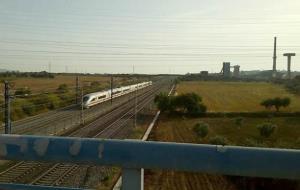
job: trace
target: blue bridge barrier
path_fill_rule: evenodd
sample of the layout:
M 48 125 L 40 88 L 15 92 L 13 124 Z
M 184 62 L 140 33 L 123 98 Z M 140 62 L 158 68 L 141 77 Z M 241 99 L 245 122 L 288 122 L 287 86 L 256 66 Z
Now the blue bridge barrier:
M 275 149 L 257 148 L 251 148 L 228 146 L 202 145 L 176 143 L 146 142 L 134 140 L 112 140 L 96 139 L 57 137 L 52 137 L 9 135 L 0 135 L 0 159 L 7 160 L 41 161 L 57 163 L 69 163 L 113 166 L 120 166 L 123 170 L 122 174 L 123 178 L 122 189 L 127 190 L 143 189 L 143 169 L 164 169 L 179 171 L 185 171 L 227 175 L 257 177 L 287 179 L 300 179 L 300 150 Z M 45 187 L 14 184 L 0 184 L 0 189 L 51 189 L 51 187 Z M 73 189 L 71 188 L 60 188 L 63 189 Z M 52 189 L 60 189 L 56 187 Z

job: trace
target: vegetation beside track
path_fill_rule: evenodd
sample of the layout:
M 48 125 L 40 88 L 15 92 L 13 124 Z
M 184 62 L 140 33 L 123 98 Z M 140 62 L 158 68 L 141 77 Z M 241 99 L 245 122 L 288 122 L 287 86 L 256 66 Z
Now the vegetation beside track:
M 14 121 L 46 112 L 67 106 L 75 103 L 76 95 L 76 74 L 53 74 L 43 73 L 39 75 L 33 73 L 27 75 L 20 73 L 18 74 L 0 75 L 0 80 L 3 81 L 9 81 L 12 96 L 14 96 L 11 102 L 11 119 Z M 102 75 L 86 75 L 80 74 L 80 85 L 84 85 L 83 92 L 84 94 L 103 90 L 110 88 L 110 76 Z M 114 86 L 117 87 L 123 85 L 133 84 L 137 79 L 142 80 L 148 80 L 148 77 L 143 76 L 135 77 L 118 75 L 114 77 Z M 3 93 L 4 85 L 0 83 L 1 92 Z M 3 114 L 0 114 L 0 121 L 3 121 Z M 3 100 L 0 100 L 0 104 L 3 104 Z M 0 111 L 4 111 L 3 105 Z
M 220 137 L 226 139 L 226 143 L 230 145 L 252 146 L 267 147 L 290 148 L 296 148 L 300 149 L 300 132 L 299 128 L 300 118 L 296 117 L 284 118 L 280 117 L 268 118 L 196 118 L 174 117 L 171 118 L 165 115 L 161 117 L 151 136 L 151 140 L 159 141 L 174 142 L 192 143 L 211 144 L 211 140 L 216 137 Z M 170 189 L 179 190 L 183 189 L 196 190 L 206 189 L 217 190 L 222 189 L 226 190 L 235 189 L 250 189 L 253 187 L 257 187 L 253 189 L 264 189 L 267 187 L 271 187 L 268 189 L 295 189 L 299 188 L 300 183 L 296 181 L 280 180 L 267 180 L 250 178 L 232 177 L 212 175 L 165 171 L 164 172 L 151 170 L 146 172 L 145 182 L 147 190 L 162 189 Z M 268 138 L 261 136 L 258 127 L 261 123 L 269 122 L 274 124 L 277 126 L 274 133 Z M 208 127 L 208 133 L 204 138 L 200 137 L 194 127 L 198 123 L 205 123 Z

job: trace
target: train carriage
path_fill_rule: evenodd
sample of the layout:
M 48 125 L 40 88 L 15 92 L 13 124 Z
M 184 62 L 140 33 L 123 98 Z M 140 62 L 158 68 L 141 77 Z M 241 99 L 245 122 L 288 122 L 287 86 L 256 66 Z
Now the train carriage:
M 112 91 L 113 93 L 111 94 L 111 90 L 109 90 L 98 92 L 87 94 L 83 97 L 83 103 L 82 103 L 84 108 L 88 108 L 106 101 L 111 99 L 111 95 L 112 97 L 113 98 L 119 97 L 126 94 L 127 94 L 136 90 L 144 88 L 149 86 L 152 85 L 152 81 L 147 81 L 149 82 L 145 82 L 127 86 L 116 88 L 115 87 Z

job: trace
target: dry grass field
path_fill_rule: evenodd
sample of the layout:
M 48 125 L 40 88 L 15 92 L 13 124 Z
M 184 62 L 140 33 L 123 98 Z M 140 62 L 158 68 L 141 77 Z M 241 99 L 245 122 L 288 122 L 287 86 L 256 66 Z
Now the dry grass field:
M 291 105 L 287 108 L 282 109 L 282 111 L 300 111 L 300 96 L 293 95 L 284 89 L 284 87 L 264 82 L 211 82 L 201 81 L 199 82 L 181 82 L 177 87 L 177 93 L 181 93 L 194 92 L 198 94 L 202 97 L 205 104 L 208 108 L 208 112 L 249 112 L 264 111 L 265 109 L 264 107 L 260 106 L 260 102 L 266 98 L 283 97 L 291 97 Z
M 236 118 L 225 118 L 175 118 L 169 119 L 163 118 L 158 124 L 158 128 L 155 132 L 155 137 L 161 141 L 172 142 L 200 143 L 209 144 L 208 140 L 212 137 L 219 135 L 225 137 L 228 141 L 230 145 L 249 146 L 249 140 L 252 142 L 256 142 L 260 146 L 283 148 L 296 148 L 300 149 L 300 118 L 296 117 L 284 117 L 262 118 L 243 118 L 243 123 L 240 129 L 236 126 L 235 121 Z M 267 139 L 263 139 L 260 135 L 256 125 L 267 122 L 271 122 L 277 125 L 277 128 L 273 135 Z M 199 122 L 204 122 L 209 124 L 209 131 L 208 136 L 200 142 L 196 135 L 193 131 L 193 126 Z
M 274 118 L 270 119 L 256 118 L 244 118 L 244 123 L 239 130 L 235 124 L 234 119 L 230 118 L 198 118 L 194 119 L 188 118 L 172 118 L 162 117 L 159 121 L 151 136 L 151 140 L 171 142 L 196 143 L 208 143 L 209 139 L 217 135 L 222 136 L 228 139 L 229 144 L 236 145 L 246 145 L 253 146 L 257 144 L 260 146 L 274 147 L 291 148 L 296 148 L 300 149 L 300 118 Z M 166 171 L 153 171 L 146 170 L 145 185 L 147 190 L 165 189 L 180 190 L 184 189 L 189 190 L 204 190 L 208 189 L 213 190 L 250 189 L 287 189 L 300 190 L 300 182 L 294 182 L 283 180 L 267 180 L 262 182 L 257 179 L 246 179 L 243 183 L 239 184 L 240 178 L 233 180 L 225 176 L 201 174 Z M 277 124 L 277 128 L 274 134 L 269 139 L 262 139 L 256 127 L 260 123 L 270 121 Z M 193 130 L 193 126 L 198 122 L 205 122 L 209 124 L 209 131 L 208 136 L 203 139 L 199 139 Z M 256 184 L 256 188 L 254 188 L 253 184 Z M 262 187 L 258 185 L 263 184 Z

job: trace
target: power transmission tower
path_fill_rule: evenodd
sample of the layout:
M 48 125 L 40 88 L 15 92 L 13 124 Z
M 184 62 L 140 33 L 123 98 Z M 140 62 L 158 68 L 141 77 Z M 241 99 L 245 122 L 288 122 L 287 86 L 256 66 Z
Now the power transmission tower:
M 5 134 L 10 134 L 11 132 L 11 121 L 10 116 L 11 118 L 10 113 L 10 100 L 9 85 L 8 81 L 5 81 Z

